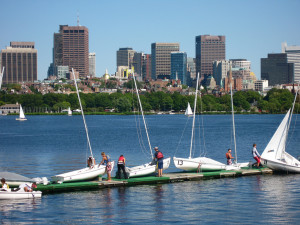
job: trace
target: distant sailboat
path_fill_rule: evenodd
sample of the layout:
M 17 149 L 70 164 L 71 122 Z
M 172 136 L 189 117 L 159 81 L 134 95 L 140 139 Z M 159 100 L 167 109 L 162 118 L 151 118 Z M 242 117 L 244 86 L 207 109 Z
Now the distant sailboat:
M 27 120 L 24 114 L 21 104 L 20 103 L 19 117 L 15 119 L 21 121 L 26 121 Z
M 188 104 L 187 108 L 185 112 L 185 116 L 189 116 L 187 117 L 193 116 L 193 114 L 189 101 Z
M 0 74 L 0 89 L 1 91 L 2 82 L 4 71 L 5 66 L 4 68 L 3 66 L 2 72 Z
M 72 112 L 69 106 L 68 111 L 68 116 L 72 116 Z

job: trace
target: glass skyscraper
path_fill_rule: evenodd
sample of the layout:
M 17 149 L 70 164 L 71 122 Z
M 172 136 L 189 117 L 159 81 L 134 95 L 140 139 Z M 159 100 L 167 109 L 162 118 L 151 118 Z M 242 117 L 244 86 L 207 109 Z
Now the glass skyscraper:
M 171 80 L 180 79 L 182 84 L 188 85 L 187 84 L 187 54 L 184 52 L 171 52 Z

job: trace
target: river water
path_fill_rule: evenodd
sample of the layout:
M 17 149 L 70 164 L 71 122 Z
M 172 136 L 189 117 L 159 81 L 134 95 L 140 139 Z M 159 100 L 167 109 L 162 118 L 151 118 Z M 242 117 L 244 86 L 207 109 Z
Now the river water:
M 255 176 L 196 181 L 156 185 L 143 185 L 139 186 L 114 188 L 101 190 L 44 195 L 41 199 L 32 199 L 8 201 L 0 201 L 0 224 L 94 224 L 98 223 L 113 224 L 119 223 L 130 224 L 139 224 L 143 223 L 158 224 L 178 223 L 183 224 L 252 224 L 256 223 L 277 224 L 298 224 L 300 219 L 300 175 L 265 175 Z M 45 176 L 49 178 L 53 175 L 85 167 L 86 158 L 90 155 L 87 145 L 83 122 L 81 116 L 27 116 L 28 120 L 23 122 L 16 121 L 14 116 L 0 116 L 0 171 L 11 171 L 31 178 Z M 113 160 L 117 160 L 121 153 L 126 157 L 127 167 L 147 163 L 151 157 L 142 122 L 138 116 L 86 116 L 93 153 L 99 163 L 101 151 L 108 153 Z M 188 118 L 182 115 L 153 115 L 146 117 L 152 148 L 157 145 L 165 156 L 188 157 L 191 134 L 192 118 Z M 196 157 L 200 154 L 226 163 L 225 154 L 228 148 L 234 149 L 232 133 L 231 115 L 203 115 L 196 118 L 195 140 L 192 155 Z M 251 154 L 252 144 L 256 142 L 259 153 L 263 151 L 282 119 L 284 115 L 235 115 L 238 162 L 244 162 L 253 161 Z M 295 115 L 291 127 L 287 151 L 294 156 L 300 155 L 299 143 L 300 133 L 300 126 L 293 122 L 299 119 Z M 170 167 L 166 172 L 178 171 L 172 163 Z M 143 136 L 138 139 L 138 133 Z

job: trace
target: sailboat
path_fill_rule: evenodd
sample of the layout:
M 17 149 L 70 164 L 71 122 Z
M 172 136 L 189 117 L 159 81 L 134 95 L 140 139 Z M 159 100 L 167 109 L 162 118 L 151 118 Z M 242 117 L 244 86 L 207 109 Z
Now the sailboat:
M 91 180 L 95 178 L 104 174 L 105 174 L 106 170 L 106 166 L 102 165 L 94 165 L 90 168 L 91 167 L 85 167 L 85 168 L 54 176 L 51 177 L 52 181 L 59 183 L 67 182 L 71 182 L 87 180 Z M 72 71 L 74 81 L 80 106 L 82 116 L 85 128 L 87 140 L 91 156 L 94 159 L 93 154 L 89 137 L 88 131 L 82 106 L 80 97 L 74 72 L 73 68 Z M 112 170 L 114 165 L 114 164 L 113 160 L 111 163 L 112 165 Z
M 69 106 L 68 111 L 68 116 L 72 116 L 72 112 Z
M 151 162 L 138 166 L 132 167 L 127 167 L 129 173 L 129 177 L 136 177 L 149 175 L 155 173 L 156 169 L 156 164 L 154 164 Z M 144 116 L 143 110 L 137 86 L 134 74 L 133 73 L 133 78 L 137 95 L 140 108 L 144 124 L 150 152 L 152 158 L 153 158 L 153 154 L 149 136 L 146 122 Z M 163 169 L 167 169 L 169 167 L 170 163 L 170 157 L 168 158 L 164 158 L 163 161 Z
M 24 114 L 21 104 L 20 103 L 19 116 L 20 117 L 16 118 L 16 120 L 21 121 L 26 121 L 27 120 Z
M 2 82 L 4 71 L 5 66 L 4 68 L 3 66 L 2 72 L 0 74 L 0 89 L 1 91 Z
M 188 104 L 187 108 L 185 112 L 185 116 L 191 117 L 192 115 L 193 117 L 193 112 L 191 108 L 189 101 Z
M 289 109 L 276 131 L 261 155 L 261 158 L 264 165 L 276 171 L 288 172 L 293 173 L 300 173 L 300 161 L 295 158 L 286 152 L 286 145 L 288 134 L 289 129 L 296 100 L 298 89 L 295 95 L 294 101 L 291 109 Z
M 236 170 L 241 168 L 237 166 L 227 165 L 225 165 L 225 164 L 212 159 L 206 157 L 202 157 L 192 158 L 192 154 L 193 142 L 195 126 L 195 118 L 197 102 L 197 98 L 199 79 L 199 72 L 197 76 L 196 90 L 194 104 L 193 118 L 192 127 L 192 132 L 190 146 L 190 151 L 189 158 L 183 158 L 173 157 L 173 159 L 175 166 L 179 169 L 181 169 L 187 171 L 201 171 L 205 172 L 221 170 Z

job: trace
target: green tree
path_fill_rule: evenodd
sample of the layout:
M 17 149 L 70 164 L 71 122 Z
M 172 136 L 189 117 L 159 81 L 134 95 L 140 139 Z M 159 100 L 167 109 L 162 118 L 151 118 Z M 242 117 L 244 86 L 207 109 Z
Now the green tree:
M 119 113 L 120 112 L 127 112 L 131 111 L 131 104 L 129 100 L 127 99 L 129 98 L 123 97 L 116 99 L 116 107 Z

